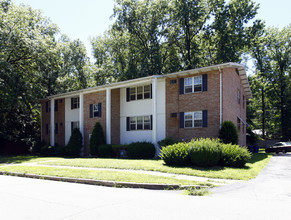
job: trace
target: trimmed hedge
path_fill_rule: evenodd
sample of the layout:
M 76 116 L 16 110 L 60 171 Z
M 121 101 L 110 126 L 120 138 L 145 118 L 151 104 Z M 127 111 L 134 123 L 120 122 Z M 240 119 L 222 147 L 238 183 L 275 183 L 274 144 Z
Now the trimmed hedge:
M 158 143 L 160 147 L 161 148 L 171 145 L 178 143 L 179 143 L 179 141 L 174 139 L 170 137 L 168 137 L 164 139 L 158 142 Z
M 102 145 L 106 144 L 106 141 L 102 126 L 101 125 L 99 122 L 96 122 L 96 123 L 91 134 L 90 141 L 90 154 L 93 156 L 97 156 L 98 154 L 98 148 L 101 144 Z
M 251 157 L 251 155 L 247 148 L 243 148 L 238 145 L 224 144 L 222 147 L 222 154 L 221 163 L 223 166 L 236 167 L 243 167 Z
M 155 147 L 152 143 L 146 142 L 134 142 L 136 143 L 132 143 L 127 146 L 127 153 L 129 158 L 136 159 L 152 159 L 155 155 Z
M 110 158 L 114 157 L 114 152 L 112 146 L 113 145 L 107 144 L 105 145 L 100 145 L 98 148 L 98 156 L 102 158 Z
M 190 164 L 189 148 L 190 150 L 189 144 L 185 143 L 179 143 L 164 147 L 161 150 L 160 156 L 161 158 L 167 165 L 172 166 L 186 166 Z
M 222 142 L 226 144 L 230 144 L 229 143 L 236 145 L 234 144 L 238 144 L 238 131 L 235 125 L 232 121 L 224 121 L 221 126 L 221 128 L 219 132 L 219 137 Z
M 194 140 L 196 141 L 192 140 L 190 143 L 190 154 L 191 162 L 195 165 L 205 167 L 214 166 L 218 164 L 221 158 L 221 148 L 219 140 L 215 139 L 212 139 L 214 140 L 208 138 L 204 139 L 200 138 L 202 139 Z

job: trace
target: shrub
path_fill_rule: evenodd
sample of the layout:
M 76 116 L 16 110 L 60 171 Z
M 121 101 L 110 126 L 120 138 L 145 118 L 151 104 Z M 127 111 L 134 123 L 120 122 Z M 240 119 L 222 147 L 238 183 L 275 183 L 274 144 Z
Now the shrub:
M 178 140 L 174 140 L 173 138 L 169 137 L 168 137 L 164 139 L 158 142 L 158 143 L 160 147 L 160 148 L 175 144 L 179 142 Z
M 129 158 L 140 159 L 150 159 L 154 157 L 155 155 L 155 147 L 152 143 L 146 142 L 134 142 L 136 143 L 132 143 L 127 146 L 127 153 Z
M 92 132 L 90 140 L 90 154 L 93 156 L 97 156 L 98 154 L 98 147 L 101 145 L 106 144 L 106 140 L 105 137 L 101 124 L 98 122 L 97 121 Z
M 191 162 L 195 165 L 204 167 L 217 165 L 219 162 L 221 158 L 221 145 L 218 139 L 213 139 L 213 140 L 208 138 L 204 139 L 200 138 L 202 139 L 194 140 L 193 140 L 189 143 L 191 147 L 190 148 L 190 154 Z
M 59 146 L 57 149 L 57 155 L 60 156 L 64 156 L 62 157 L 69 156 L 70 156 L 69 150 L 67 146 Z
M 170 145 L 161 149 L 160 157 L 167 165 L 172 166 L 185 166 L 190 164 L 189 148 L 189 144 L 185 143 L 178 143 L 176 144 Z
M 55 150 L 56 149 L 52 146 L 48 145 L 45 145 L 41 147 L 40 151 L 40 155 L 43 156 L 52 156 L 54 154 Z
M 239 146 L 239 145 L 224 144 L 222 147 L 222 153 L 221 164 L 225 166 L 236 167 L 243 167 L 246 163 L 251 157 L 251 155 L 247 149 Z
M 80 152 L 82 148 L 82 136 L 79 129 L 78 128 L 74 128 L 71 136 L 68 143 L 67 148 L 68 152 L 70 156 L 76 157 L 80 156 Z
M 231 143 L 232 144 L 238 144 L 238 133 L 237 129 L 235 125 L 232 121 L 224 121 L 221 126 L 221 128 L 219 132 L 219 137 L 223 142 L 223 143 L 227 144 Z
M 98 148 L 98 156 L 104 158 L 110 158 L 114 157 L 114 153 L 112 147 L 112 145 L 108 144 L 104 145 L 100 145 Z
M 123 145 L 119 144 L 120 145 L 112 145 L 112 149 L 114 153 L 115 156 L 120 157 L 127 157 L 127 145 Z

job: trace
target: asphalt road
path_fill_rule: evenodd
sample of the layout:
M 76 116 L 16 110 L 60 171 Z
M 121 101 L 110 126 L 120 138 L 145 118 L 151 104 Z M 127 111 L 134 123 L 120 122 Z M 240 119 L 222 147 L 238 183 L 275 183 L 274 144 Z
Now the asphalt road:
M 215 193 L 210 196 L 201 197 L 181 195 L 180 191 L 161 191 L 138 189 L 114 188 L 77 184 L 25 178 L 5 176 L 0 176 L 0 219 L 96 219 L 180 219 L 229 219 L 233 220 L 240 219 L 291 219 L 291 154 L 274 156 L 268 165 L 255 180 L 240 183 L 236 183 L 213 190 Z

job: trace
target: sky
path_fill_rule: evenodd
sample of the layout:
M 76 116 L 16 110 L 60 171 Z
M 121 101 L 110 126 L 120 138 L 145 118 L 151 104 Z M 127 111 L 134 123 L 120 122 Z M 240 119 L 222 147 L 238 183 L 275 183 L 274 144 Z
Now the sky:
M 58 25 L 62 34 L 66 34 L 71 40 L 80 39 L 85 45 L 87 49 L 87 53 L 92 59 L 92 55 L 90 42 L 90 38 L 103 34 L 107 30 L 108 30 L 113 21 L 110 17 L 113 13 L 114 4 L 114 0 L 12 0 L 12 2 L 18 5 L 23 4 L 29 5 L 34 9 L 40 9 L 45 17 L 48 17 L 54 23 Z M 273 26 L 281 29 L 291 23 L 291 0 L 255 0 L 253 1 L 260 4 L 260 8 L 258 12 L 257 18 L 265 20 L 267 26 Z

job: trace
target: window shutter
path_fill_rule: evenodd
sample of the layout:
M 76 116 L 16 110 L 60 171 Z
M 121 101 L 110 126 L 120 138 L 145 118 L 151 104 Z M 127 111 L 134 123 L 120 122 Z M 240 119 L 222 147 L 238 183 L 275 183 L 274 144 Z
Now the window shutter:
M 208 119 L 208 115 L 207 110 L 203 110 L 202 112 L 203 126 L 203 127 L 207 127 L 208 121 L 207 123 Z
M 151 86 L 151 92 L 150 90 L 151 94 L 150 97 L 152 100 L 152 83 Z
M 130 88 L 126 88 L 126 101 L 129 102 L 130 100 Z
M 44 103 L 46 104 L 46 112 L 48 112 L 48 102 Z
M 130 117 L 126 117 L 126 130 L 129 131 L 130 131 Z
M 101 117 L 102 116 L 102 112 L 101 105 L 102 107 L 101 103 L 98 103 L 98 116 Z
M 48 135 L 49 131 L 49 126 L 50 125 L 46 124 L 46 135 Z
M 58 134 L 58 123 L 55 123 L 55 134 Z
M 55 100 L 55 111 L 58 111 L 58 100 Z
M 203 74 L 202 77 L 202 81 L 203 91 L 207 91 L 207 74 Z
M 184 94 L 184 78 L 180 78 L 179 83 L 179 94 Z
M 184 112 L 180 112 L 180 128 L 184 128 Z
M 73 131 L 73 122 L 71 122 L 71 134 Z
M 90 104 L 89 106 L 90 118 L 93 118 L 93 104 Z
M 153 121 L 153 117 L 154 116 L 150 115 L 150 130 L 152 130 L 152 129 L 153 125 L 152 127 Z
M 73 109 L 73 98 L 71 98 L 71 109 Z

